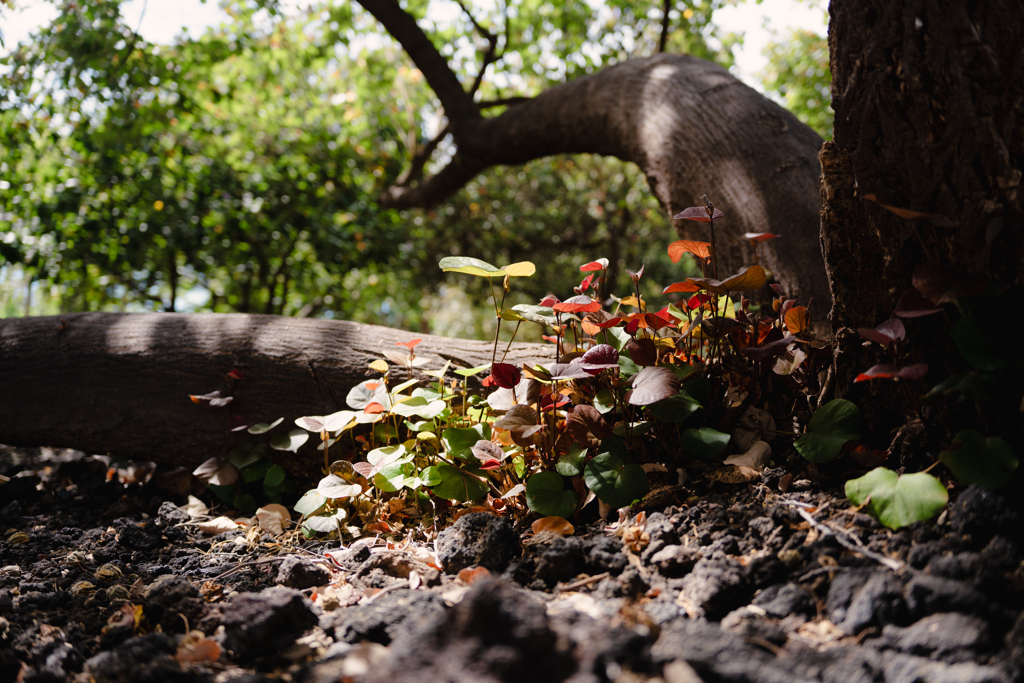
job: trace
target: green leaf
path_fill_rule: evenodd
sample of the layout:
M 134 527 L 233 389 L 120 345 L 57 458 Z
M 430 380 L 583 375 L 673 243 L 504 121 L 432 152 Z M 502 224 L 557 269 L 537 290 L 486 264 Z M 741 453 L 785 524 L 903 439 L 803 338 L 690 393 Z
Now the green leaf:
M 487 278 L 504 277 L 507 271 L 498 268 L 488 263 L 481 260 L 469 257 L 446 257 L 439 262 L 439 266 L 445 272 L 455 272 Z
M 396 462 L 385 466 L 374 477 L 374 484 L 381 490 L 387 492 L 395 492 L 399 490 L 415 479 L 415 466 L 410 462 Z
M 251 494 L 240 492 L 232 499 L 232 506 L 244 515 L 248 515 L 255 511 L 257 507 L 255 499 Z
M 563 477 L 557 473 L 548 471 L 533 474 L 526 483 L 526 500 L 530 509 L 544 516 L 550 516 L 569 517 L 574 513 L 578 504 L 578 494 L 573 490 L 565 489 Z
M 880 467 L 859 478 L 847 481 L 844 492 L 854 505 L 863 506 L 865 511 L 877 519 L 888 528 L 897 529 L 915 522 L 929 519 L 937 514 L 948 502 L 948 493 L 940 481 L 932 475 L 925 473 L 908 474 L 900 476 L 891 470 Z
M 836 458 L 847 441 L 855 441 L 861 439 L 859 410 L 855 404 L 844 399 L 834 399 L 820 408 L 812 417 L 808 425 L 807 432 L 794 442 L 794 447 L 808 461 L 818 463 L 828 462 Z
M 272 429 L 283 422 L 284 418 L 282 417 L 271 423 L 261 423 L 252 425 L 246 430 L 251 434 L 261 434 L 271 430 Z
M 260 458 L 254 462 L 239 469 L 239 471 L 246 483 L 250 483 L 265 478 L 273 463 L 269 458 Z
M 678 394 L 654 403 L 648 406 L 649 414 L 656 419 L 665 422 L 683 422 L 702 408 L 701 404 L 694 398 L 684 391 L 680 391 Z
M 244 444 L 236 447 L 229 453 L 229 460 L 234 466 L 240 470 L 247 467 L 260 460 L 265 449 L 262 444 Z
M 580 476 L 582 473 L 587 452 L 587 448 L 574 447 L 570 452 L 560 457 L 556 465 L 556 471 L 560 474 L 567 477 Z
M 303 524 L 303 528 L 322 533 L 332 533 L 339 530 L 347 519 L 347 512 L 344 508 L 340 508 L 329 515 L 316 515 L 307 517 Z
M 951 470 L 958 481 L 964 484 L 976 484 L 987 489 L 996 489 L 1006 484 L 1019 464 L 1009 443 L 999 437 L 986 438 L 976 430 L 968 429 L 957 433 L 950 448 L 940 454 L 940 460 Z
M 293 508 L 300 514 L 307 517 L 313 515 L 327 503 L 328 498 L 315 489 L 311 489 L 304 494 L 295 504 Z
M 273 449 L 284 451 L 289 451 L 294 453 L 309 439 L 309 433 L 304 430 L 299 429 L 290 431 L 287 435 L 278 435 L 272 438 L 269 444 Z
M 680 444 L 684 453 L 698 456 L 705 459 L 718 457 L 725 449 L 730 441 L 730 435 L 718 431 L 712 428 L 705 427 L 697 429 L 692 428 L 684 430 Z
M 413 396 L 394 405 L 391 410 L 392 413 L 405 417 L 417 416 L 426 419 L 432 419 L 442 412 L 448 405 L 442 400 L 428 401 L 425 397 L 419 396 Z
M 1007 344 L 1001 343 L 983 330 L 972 315 L 967 315 L 958 320 L 952 331 L 952 336 L 957 347 L 965 359 L 973 366 L 981 370 L 997 370 L 1011 364 L 1014 359 Z
M 286 470 L 280 464 L 275 464 L 269 468 L 264 478 L 264 486 L 267 487 L 275 488 L 281 485 L 284 481 L 287 474 Z
M 618 455 L 611 453 L 601 453 L 590 460 L 585 467 L 584 478 L 587 485 L 600 499 L 613 508 L 625 507 L 633 501 L 643 497 L 649 489 L 649 482 L 646 474 L 640 465 L 627 464 Z
M 490 424 L 479 423 L 469 428 L 448 428 L 442 433 L 441 440 L 450 459 L 454 457 L 476 462 L 476 458 L 472 453 L 472 447 L 481 439 L 490 440 Z
M 319 482 L 316 490 L 321 496 L 331 499 L 340 499 L 349 498 L 357 495 L 362 492 L 362 486 L 357 483 L 351 483 L 343 478 L 335 474 L 329 474 Z
M 602 414 L 607 413 L 613 410 L 615 406 L 615 398 L 611 388 L 601 388 L 595 395 L 593 401 L 593 406 Z
M 488 490 L 486 485 L 475 477 L 447 464 L 443 463 L 434 467 L 432 472 L 424 472 L 423 480 L 425 485 L 430 486 L 436 495 L 449 500 L 462 501 L 474 500 L 484 497 Z M 439 477 L 441 483 L 430 485 L 428 481 L 434 481 Z
M 462 368 L 454 370 L 454 373 L 463 377 L 468 377 L 473 376 L 490 368 L 491 364 L 487 364 L 472 368 Z

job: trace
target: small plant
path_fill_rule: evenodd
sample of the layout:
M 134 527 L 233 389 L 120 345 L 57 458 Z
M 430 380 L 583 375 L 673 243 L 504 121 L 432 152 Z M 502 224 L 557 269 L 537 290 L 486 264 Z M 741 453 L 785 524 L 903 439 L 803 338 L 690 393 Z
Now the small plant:
M 631 291 L 622 297 L 597 298 L 607 287 L 607 258 L 582 264 L 583 281 L 565 301 L 552 294 L 535 305 L 503 306 L 514 278 L 534 275 L 534 266 L 527 262 L 498 267 L 475 258 L 451 257 L 439 262 L 444 271 L 488 279 L 498 331 L 503 323 L 515 323 L 512 339 L 523 323 L 540 325 L 555 351 L 553 364 L 517 366 L 504 362 L 512 341 L 500 348 L 497 330 L 490 364 L 479 368 L 424 370 L 430 357 L 413 357 L 417 339 L 405 344 L 409 354 L 399 357 L 387 350 L 383 355 L 425 375 L 392 387 L 389 364 L 382 359 L 370 364 L 381 376 L 349 391 L 345 424 L 327 424 L 329 418 L 300 418 L 299 425 L 318 434 L 325 449 L 325 478 L 296 504 L 308 534 L 317 531 L 358 531 L 359 527 L 376 532 L 397 532 L 408 520 L 437 519 L 453 504 L 504 514 L 569 518 L 596 498 L 604 515 L 644 497 L 649 490 L 648 469 L 717 459 L 726 452 L 731 436 L 717 428 L 725 411 L 758 401 L 771 376 L 801 391 L 811 391 L 820 347 L 811 337 L 808 309 L 787 298 L 777 285 L 771 309 L 760 309 L 743 295 L 767 284 L 767 273 L 757 264 L 718 280 L 714 224 L 725 217 L 705 196 L 705 206 L 688 209 L 676 217 L 708 224 L 708 242 L 677 240 L 667 250 L 675 263 L 689 253 L 701 267 L 701 274 L 667 286 L 663 293 L 676 299 L 652 312 L 640 288 L 645 268 L 629 272 Z M 821 412 L 802 441 L 824 461 L 835 456 L 845 440 L 860 436 L 850 424 L 851 408 L 842 402 Z M 483 375 L 480 392 L 468 386 L 475 375 Z M 326 463 L 329 445 L 342 459 Z

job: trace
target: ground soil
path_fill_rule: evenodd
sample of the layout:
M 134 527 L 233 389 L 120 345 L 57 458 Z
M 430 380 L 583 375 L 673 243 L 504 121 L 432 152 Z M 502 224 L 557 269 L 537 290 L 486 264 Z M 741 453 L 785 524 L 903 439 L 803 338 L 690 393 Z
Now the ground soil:
M 895 532 L 850 509 L 838 483 L 817 472 L 768 469 L 759 480 L 738 484 L 706 482 L 699 490 L 668 487 L 667 497 L 613 521 L 579 519 L 575 534 L 532 533 L 486 512 L 467 515 L 427 544 L 376 539 L 319 541 L 242 529 L 210 537 L 184 512 L 185 497 L 170 491 L 165 470 L 120 472 L 147 482 L 123 485 L 105 460 L 73 451 L 0 449 L 0 525 L 0 681 L 448 681 L 731 681 L 1016 682 L 1024 680 L 1024 589 L 1019 502 L 975 487 L 956 491 L 940 518 Z

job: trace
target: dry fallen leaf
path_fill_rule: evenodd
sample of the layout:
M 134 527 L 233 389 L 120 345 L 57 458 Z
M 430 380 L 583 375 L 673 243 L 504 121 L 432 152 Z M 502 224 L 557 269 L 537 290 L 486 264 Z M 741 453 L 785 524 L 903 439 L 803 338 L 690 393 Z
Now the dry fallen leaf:
M 279 504 L 269 504 L 256 511 L 256 517 L 259 526 L 274 536 L 280 535 L 290 521 L 290 515 L 287 508 Z
M 210 535 L 215 535 L 236 529 L 239 525 L 236 522 L 225 516 L 220 516 L 206 522 L 202 522 L 197 525 L 198 529 L 205 534 Z
M 738 465 L 726 465 L 705 474 L 707 478 L 717 482 L 734 484 L 739 483 L 746 483 L 760 479 L 761 475 L 758 471 L 746 466 Z
M 534 534 L 538 534 L 542 532 L 551 532 L 565 536 L 574 534 L 575 530 L 572 524 L 562 517 L 556 516 L 549 516 L 537 520 L 531 524 L 531 528 Z
M 484 567 L 477 566 L 477 567 L 464 568 L 457 573 L 457 578 L 467 584 L 471 584 L 478 580 L 485 579 L 490 576 L 490 571 Z

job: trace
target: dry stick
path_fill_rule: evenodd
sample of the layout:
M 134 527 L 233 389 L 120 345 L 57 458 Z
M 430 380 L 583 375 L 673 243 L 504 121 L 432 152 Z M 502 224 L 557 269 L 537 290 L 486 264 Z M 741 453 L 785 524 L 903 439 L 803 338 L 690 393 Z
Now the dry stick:
M 572 591 L 599 581 L 610 576 L 610 572 L 603 572 L 603 573 L 596 575 L 565 585 L 558 589 L 558 592 Z
M 849 550 L 856 552 L 887 567 L 895 572 L 899 573 L 905 570 L 906 564 L 867 549 L 857 537 L 844 530 L 836 529 L 824 522 L 817 521 L 806 509 L 798 505 L 797 512 L 814 528 L 827 535 L 832 534 L 838 542 Z M 783 501 L 789 504 L 790 501 Z

